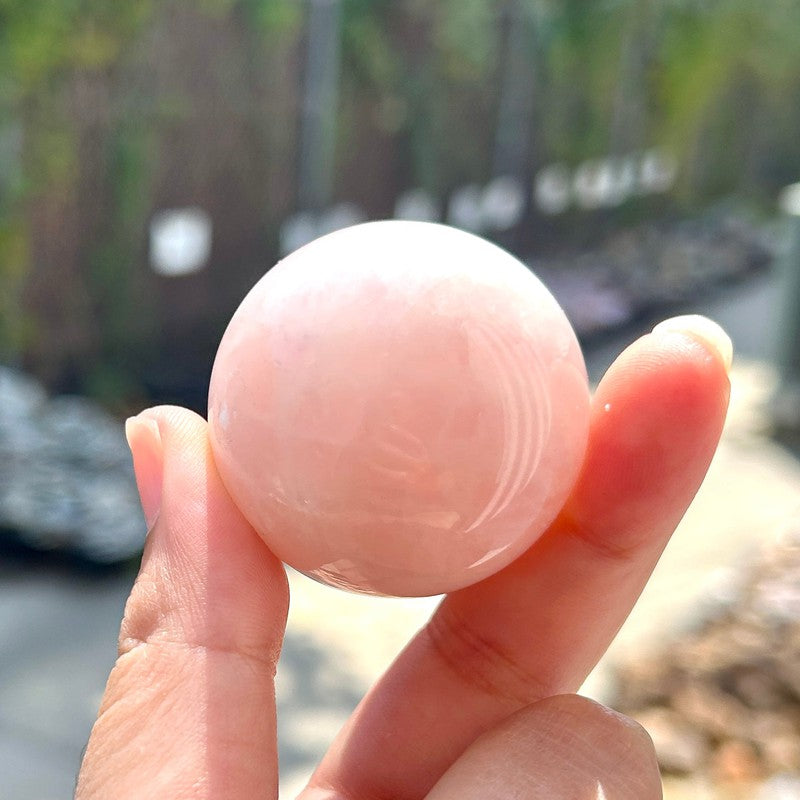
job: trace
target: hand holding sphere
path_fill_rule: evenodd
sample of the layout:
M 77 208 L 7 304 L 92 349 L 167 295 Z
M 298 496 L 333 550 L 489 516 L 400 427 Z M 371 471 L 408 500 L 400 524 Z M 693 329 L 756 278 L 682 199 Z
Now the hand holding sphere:
M 531 794 L 649 800 L 662 796 L 652 743 L 631 724 L 574 693 L 622 624 L 705 474 L 722 429 L 729 389 L 730 342 L 720 329 L 701 317 L 674 319 L 633 343 L 613 364 L 593 395 L 587 435 L 585 373 L 573 335 L 556 305 L 525 268 L 486 242 L 442 227 L 381 223 L 343 231 L 306 247 L 272 270 L 245 300 L 223 340 L 214 372 L 209 422 L 183 408 L 148 408 L 126 425 L 143 508 L 150 529 L 140 571 L 126 606 L 117 659 L 87 748 L 76 791 L 78 799 L 172 796 L 277 797 L 278 770 L 274 679 L 289 599 L 285 571 L 271 550 L 310 575 L 361 591 L 418 594 L 455 588 L 362 701 L 299 796 L 457 798 Z

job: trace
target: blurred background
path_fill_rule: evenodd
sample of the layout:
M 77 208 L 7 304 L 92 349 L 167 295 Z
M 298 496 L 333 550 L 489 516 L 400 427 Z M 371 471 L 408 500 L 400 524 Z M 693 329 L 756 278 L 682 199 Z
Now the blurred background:
M 0 783 L 2 796 L 30 800 L 68 797 L 114 651 L 116 631 L 145 533 L 121 425 L 125 416 L 153 403 L 176 402 L 203 412 L 215 348 L 235 307 L 253 283 L 283 255 L 321 234 L 360 221 L 393 217 L 446 222 L 493 239 L 526 262 L 553 289 L 580 335 L 593 381 L 625 345 L 667 314 L 700 312 L 728 328 L 737 351 L 730 422 L 711 474 L 635 613 L 584 691 L 643 719 L 658 745 L 668 797 L 800 799 L 800 467 L 796 458 L 800 415 L 800 7 L 796 0 L 436 0 L 129 0 L 0 0 Z M 379 600 L 342 595 L 292 574 L 293 606 L 279 681 L 284 796 L 290 797 L 365 688 L 433 607 L 436 600 Z M 336 610 L 320 621 L 320 605 Z

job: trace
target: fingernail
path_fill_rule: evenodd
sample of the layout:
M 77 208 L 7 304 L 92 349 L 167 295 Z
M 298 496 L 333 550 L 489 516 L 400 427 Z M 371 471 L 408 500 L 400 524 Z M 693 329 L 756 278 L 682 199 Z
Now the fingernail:
M 125 427 L 126 438 L 132 453 L 137 485 L 144 515 L 148 530 L 152 528 L 158 516 L 161 502 L 163 479 L 163 446 L 157 421 L 144 413 L 126 420 Z
M 660 323 L 653 328 L 653 333 L 666 333 L 671 332 L 684 334 L 701 341 L 715 350 L 724 364 L 726 371 L 730 373 L 733 357 L 733 346 L 731 338 L 717 323 L 706 317 L 699 315 L 684 315 L 671 318 Z

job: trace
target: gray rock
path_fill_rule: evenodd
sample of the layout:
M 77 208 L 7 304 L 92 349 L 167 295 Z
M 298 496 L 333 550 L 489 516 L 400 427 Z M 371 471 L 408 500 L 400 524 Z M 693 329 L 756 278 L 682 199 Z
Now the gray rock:
M 121 423 L 93 403 L 81 397 L 65 396 L 48 399 L 44 391 L 35 381 L 11 369 L 0 367 L 0 528 L 11 532 L 26 545 L 40 550 L 67 550 L 98 563 L 113 563 L 131 558 L 140 552 L 145 532 L 130 458 Z
M 632 322 L 637 316 L 651 314 L 653 309 L 694 300 L 699 292 L 721 283 L 738 279 L 768 266 L 777 254 L 776 245 L 756 224 L 736 212 L 712 212 L 702 217 L 678 222 L 646 224 L 614 233 L 609 239 L 593 250 L 553 257 L 529 259 L 530 265 L 554 293 L 580 336 L 588 338 Z
M 0 365 L 0 407 L 4 411 L 0 418 L 0 425 L 10 420 L 33 413 L 45 403 L 46 394 L 41 386 L 33 379 L 17 371 Z

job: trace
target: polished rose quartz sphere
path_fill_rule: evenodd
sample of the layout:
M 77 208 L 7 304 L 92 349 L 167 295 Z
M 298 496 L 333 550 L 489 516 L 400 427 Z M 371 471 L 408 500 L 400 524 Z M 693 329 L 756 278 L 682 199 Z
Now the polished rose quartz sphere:
M 216 464 L 232 498 L 272 551 L 287 564 L 325 583 L 365 593 L 411 596 L 436 594 L 463 587 L 496 572 L 526 550 L 558 513 L 577 474 L 586 444 L 589 396 L 584 362 L 571 326 L 552 296 L 526 267 L 503 250 L 475 236 L 438 224 L 392 221 L 362 224 L 324 236 L 288 256 L 264 276 L 242 302 L 222 339 L 213 369 L 209 401 L 210 436 Z

